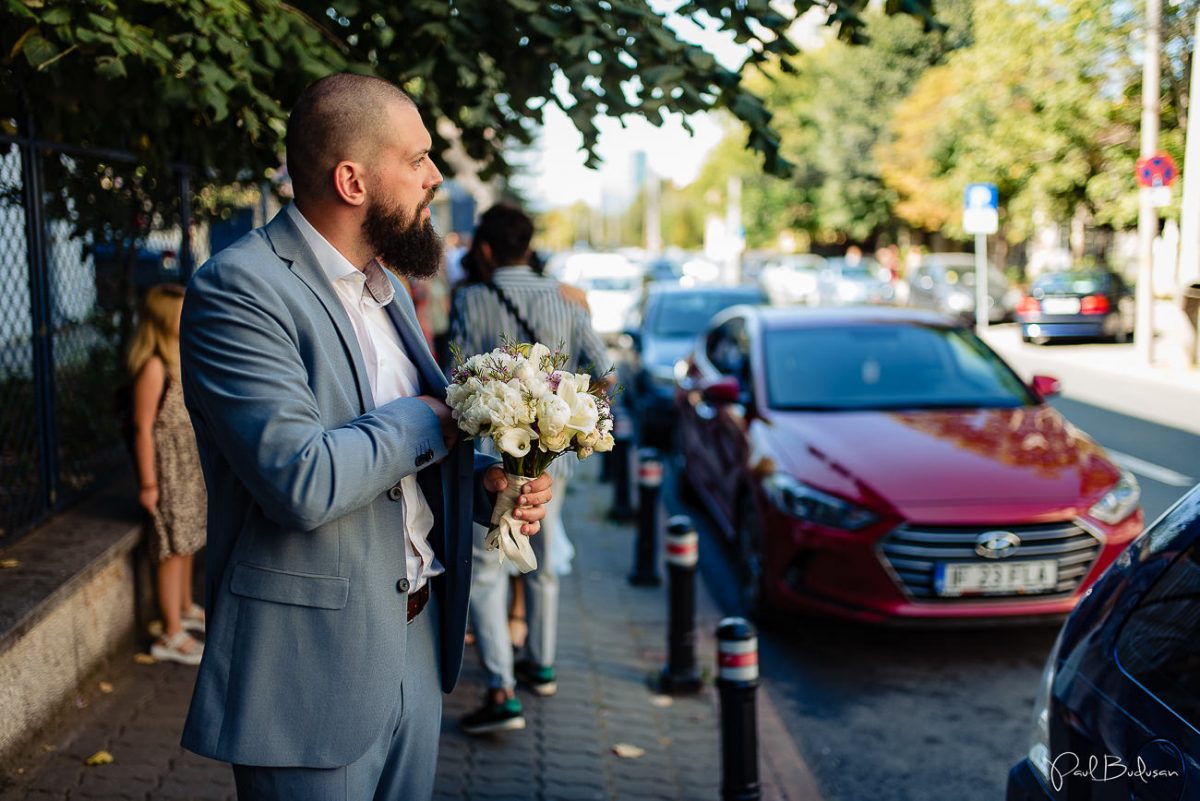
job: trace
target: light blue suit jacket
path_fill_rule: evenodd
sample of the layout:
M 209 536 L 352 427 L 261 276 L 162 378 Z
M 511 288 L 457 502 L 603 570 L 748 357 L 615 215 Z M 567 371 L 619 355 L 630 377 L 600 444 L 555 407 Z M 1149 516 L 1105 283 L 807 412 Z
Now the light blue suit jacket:
M 436 519 L 428 540 L 447 572 L 431 582 L 441 606 L 441 687 L 452 690 L 461 666 L 470 584 L 472 517 L 486 523 L 491 504 L 478 479 L 495 460 L 474 453 L 468 439 L 446 453 L 436 415 L 423 401 L 404 397 L 376 408 L 355 332 L 332 286 L 293 222 L 282 213 L 208 261 L 193 277 L 185 298 L 181 335 L 182 378 L 209 495 L 206 594 L 208 621 L 205 650 L 183 736 L 185 748 L 218 760 L 261 766 L 338 767 L 356 760 L 381 733 L 399 698 L 405 662 L 407 592 L 403 509 L 399 479 L 415 472 Z M 411 298 L 389 274 L 397 291 L 387 310 L 407 352 L 420 373 L 423 393 L 444 397 L 445 383 L 421 335 Z

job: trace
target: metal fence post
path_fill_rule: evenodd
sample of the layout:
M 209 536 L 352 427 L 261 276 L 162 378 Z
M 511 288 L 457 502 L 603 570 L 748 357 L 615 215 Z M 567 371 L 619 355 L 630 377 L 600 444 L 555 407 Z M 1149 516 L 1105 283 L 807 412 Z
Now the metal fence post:
M 666 543 L 666 559 L 668 566 L 668 661 L 660 676 L 660 688 L 667 694 L 697 693 L 702 686 L 695 653 L 695 576 L 698 563 L 698 536 L 689 516 L 673 516 L 668 523 Z
M 661 488 L 663 477 L 663 466 L 657 451 L 651 447 L 638 450 L 638 487 L 639 491 L 638 508 L 638 528 L 635 543 L 635 556 L 634 569 L 629 578 L 630 585 L 638 586 L 660 586 L 661 580 L 657 565 L 657 554 L 663 516 L 661 501 Z
M 717 685 L 720 697 L 722 756 L 722 801 L 758 801 L 761 796 L 758 768 L 756 696 L 759 677 L 757 639 L 754 627 L 742 618 L 732 617 L 722 620 L 717 629 L 718 667 Z
M 23 199 L 25 210 L 30 302 L 32 361 L 39 464 L 45 508 L 52 508 L 57 504 L 58 470 L 58 439 L 54 371 L 52 301 L 45 232 L 42 166 L 36 144 L 36 127 L 32 113 L 27 109 L 24 115 L 24 135 L 21 144 Z
M 615 415 L 614 426 L 614 446 L 611 452 L 606 455 L 606 460 L 611 459 L 611 467 L 610 474 L 614 489 L 613 504 L 608 516 L 615 521 L 622 522 L 632 519 L 635 513 L 632 497 L 633 470 L 631 465 L 634 455 L 634 440 L 633 425 L 627 412 Z

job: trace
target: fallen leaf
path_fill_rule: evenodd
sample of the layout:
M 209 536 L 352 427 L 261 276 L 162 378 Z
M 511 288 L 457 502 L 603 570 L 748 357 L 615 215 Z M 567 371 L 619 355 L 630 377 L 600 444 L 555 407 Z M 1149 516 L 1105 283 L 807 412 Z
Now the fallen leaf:
M 157 663 L 157 660 L 149 654 L 145 653 L 136 653 L 133 658 L 134 663 L 141 665 L 152 665 Z
M 673 742 L 673 738 L 666 736 L 664 736 L 659 738 L 660 745 L 664 746 L 670 746 Z
M 641 757 L 645 754 L 645 750 L 635 745 L 623 743 L 619 743 L 612 747 L 612 751 L 619 757 L 625 759 L 636 759 Z
M 148 634 L 152 637 L 157 638 L 161 637 L 163 634 L 163 621 L 155 620 L 149 623 L 147 627 Z
M 113 755 L 107 751 L 102 750 L 97 752 L 87 759 L 84 763 L 88 766 L 99 766 L 113 763 L 114 759 Z
M 11 569 L 19 567 L 20 561 L 14 558 L 7 558 L 3 559 L 0 559 L 0 568 L 5 569 Z
M 112 693 L 114 689 L 113 685 L 109 682 L 105 681 L 101 681 L 98 686 L 100 691 L 107 694 Z
M 651 704 L 656 707 L 661 708 L 669 707 L 673 704 L 673 700 L 670 696 L 662 695 L 655 695 L 651 697 Z

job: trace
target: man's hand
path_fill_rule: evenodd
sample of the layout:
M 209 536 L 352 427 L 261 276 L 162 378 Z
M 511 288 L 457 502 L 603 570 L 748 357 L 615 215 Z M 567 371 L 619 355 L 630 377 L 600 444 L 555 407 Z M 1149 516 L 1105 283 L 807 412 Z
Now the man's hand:
M 540 478 L 528 480 L 521 489 L 521 494 L 517 500 L 517 508 L 513 513 L 514 517 L 525 522 L 521 528 L 521 533 L 527 536 L 532 536 L 540 531 L 540 520 L 545 517 L 544 505 L 552 499 L 551 487 L 553 478 L 548 474 L 543 474 Z M 484 475 L 483 483 L 486 490 L 492 493 L 502 493 L 508 486 L 508 480 L 501 466 L 497 465 L 488 469 Z
M 590 308 L 587 297 L 587 293 L 583 290 L 575 286 L 564 283 L 560 283 L 559 290 L 562 297 L 569 302 L 581 307 L 590 314 Z
M 456 422 L 453 418 L 451 410 L 444 402 L 432 396 L 422 395 L 416 398 L 427 404 L 436 414 L 441 425 L 443 438 L 447 452 L 451 451 L 457 441 L 459 430 Z

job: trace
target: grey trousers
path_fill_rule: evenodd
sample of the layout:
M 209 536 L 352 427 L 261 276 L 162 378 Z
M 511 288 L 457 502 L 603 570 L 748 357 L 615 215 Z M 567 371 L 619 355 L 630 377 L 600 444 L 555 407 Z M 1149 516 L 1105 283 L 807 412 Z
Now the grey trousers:
M 508 627 L 509 573 L 508 566 L 499 564 L 497 551 L 489 551 L 483 546 L 487 528 L 476 525 L 473 553 L 470 617 L 480 655 L 491 689 L 513 689 L 515 685 L 513 650 Z M 547 505 L 540 532 L 529 540 L 540 565 L 536 570 L 521 577 L 524 582 L 528 631 L 526 647 L 528 657 L 538 665 L 553 666 L 555 660 L 559 593 L 559 578 L 554 569 L 554 550 L 559 544 L 563 529 L 561 513 L 567 492 L 568 478 L 556 477 L 553 486 L 553 498 Z
M 349 765 L 330 769 L 264 767 L 233 765 L 238 801 L 413 801 L 432 798 L 436 770 L 442 706 L 439 657 L 439 611 L 436 594 L 432 594 L 422 613 L 406 626 L 407 636 L 405 664 L 396 677 L 402 682 L 400 703 L 393 713 L 390 723 L 359 759 Z

